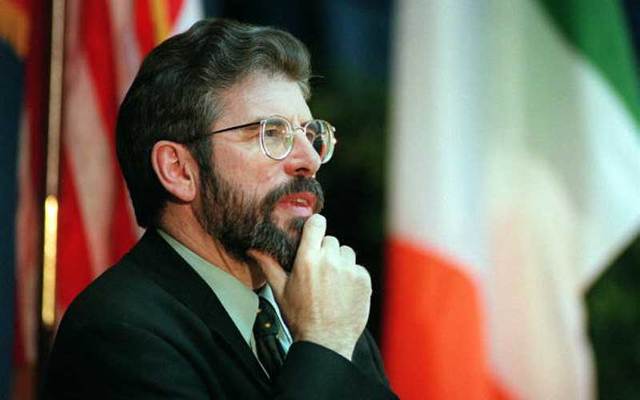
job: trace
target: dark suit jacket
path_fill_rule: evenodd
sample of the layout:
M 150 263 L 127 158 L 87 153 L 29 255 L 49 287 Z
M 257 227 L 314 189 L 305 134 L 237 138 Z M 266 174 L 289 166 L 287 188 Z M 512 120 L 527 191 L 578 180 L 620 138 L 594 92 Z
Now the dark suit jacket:
M 197 274 L 158 234 L 150 230 L 122 260 L 103 274 L 75 299 L 62 320 L 51 355 L 45 385 L 45 397 L 60 399 L 126 398 L 131 399 L 161 398 L 172 399 L 388 399 L 396 397 L 388 388 L 378 350 L 370 335 L 365 332 L 358 342 L 351 362 L 332 351 L 310 342 L 295 342 L 291 347 L 280 372 L 271 382 L 214 293 Z

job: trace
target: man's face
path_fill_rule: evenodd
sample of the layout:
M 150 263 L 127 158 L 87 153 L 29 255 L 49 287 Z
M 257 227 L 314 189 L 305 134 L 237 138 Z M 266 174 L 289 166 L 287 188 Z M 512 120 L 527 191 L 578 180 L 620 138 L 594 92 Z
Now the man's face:
M 219 241 L 232 256 L 242 261 L 248 261 L 247 250 L 256 249 L 271 255 L 287 270 L 291 269 L 297 250 L 304 221 L 312 214 L 322 209 L 324 199 L 320 185 L 314 178 L 320 164 L 320 158 L 303 134 L 297 131 L 292 152 L 283 161 L 274 161 L 262 153 L 258 139 L 258 127 L 216 134 L 213 138 L 213 168 L 204 168 L 201 172 L 201 204 L 198 210 L 199 221 L 207 232 Z M 297 84 L 283 77 L 255 74 L 227 90 L 222 96 L 224 113 L 213 126 L 214 130 L 256 121 L 275 115 L 285 117 L 297 127 L 312 118 L 308 107 Z

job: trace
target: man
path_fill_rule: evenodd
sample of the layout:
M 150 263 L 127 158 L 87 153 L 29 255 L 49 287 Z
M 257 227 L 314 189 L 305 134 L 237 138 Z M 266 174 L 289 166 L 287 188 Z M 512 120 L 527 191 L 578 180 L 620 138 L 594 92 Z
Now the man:
M 321 164 L 330 160 L 335 142 L 333 127 L 327 122 L 313 118 L 308 106 L 310 66 L 307 51 L 299 41 L 283 31 L 222 20 L 197 22 L 189 31 L 171 38 L 152 51 L 145 60 L 120 109 L 117 126 L 117 156 L 129 189 L 139 225 L 148 229 L 138 244 L 119 262 L 82 292 L 64 315 L 52 352 L 45 391 L 52 398 L 120 398 L 257 399 L 261 398 L 372 399 L 396 398 L 388 387 L 377 347 L 365 329 L 370 304 L 371 284 L 367 270 L 357 265 L 354 251 L 325 234 L 325 219 L 316 213 L 322 208 L 323 194 L 315 176 Z

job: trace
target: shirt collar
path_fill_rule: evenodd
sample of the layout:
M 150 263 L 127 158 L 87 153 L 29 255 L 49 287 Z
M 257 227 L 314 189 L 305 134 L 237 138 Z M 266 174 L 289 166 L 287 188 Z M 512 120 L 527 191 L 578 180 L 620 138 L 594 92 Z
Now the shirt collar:
M 259 303 L 258 295 L 233 276 L 205 260 L 164 231 L 158 229 L 159 234 L 198 274 L 214 292 L 246 342 L 250 344 L 254 324 Z M 261 290 L 274 307 L 281 321 L 282 319 L 269 285 L 265 285 Z

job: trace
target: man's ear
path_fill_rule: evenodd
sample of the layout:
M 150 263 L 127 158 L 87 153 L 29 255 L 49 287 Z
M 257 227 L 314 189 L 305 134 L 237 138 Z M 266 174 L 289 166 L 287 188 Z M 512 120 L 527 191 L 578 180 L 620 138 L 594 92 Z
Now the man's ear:
M 196 197 L 198 189 L 197 180 L 197 170 L 195 161 L 184 145 L 170 141 L 162 140 L 154 144 L 151 154 L 151 158 L 152 166 L 160 182 L 167 191 L 180 201 L 187 202 L 193 201 Z

